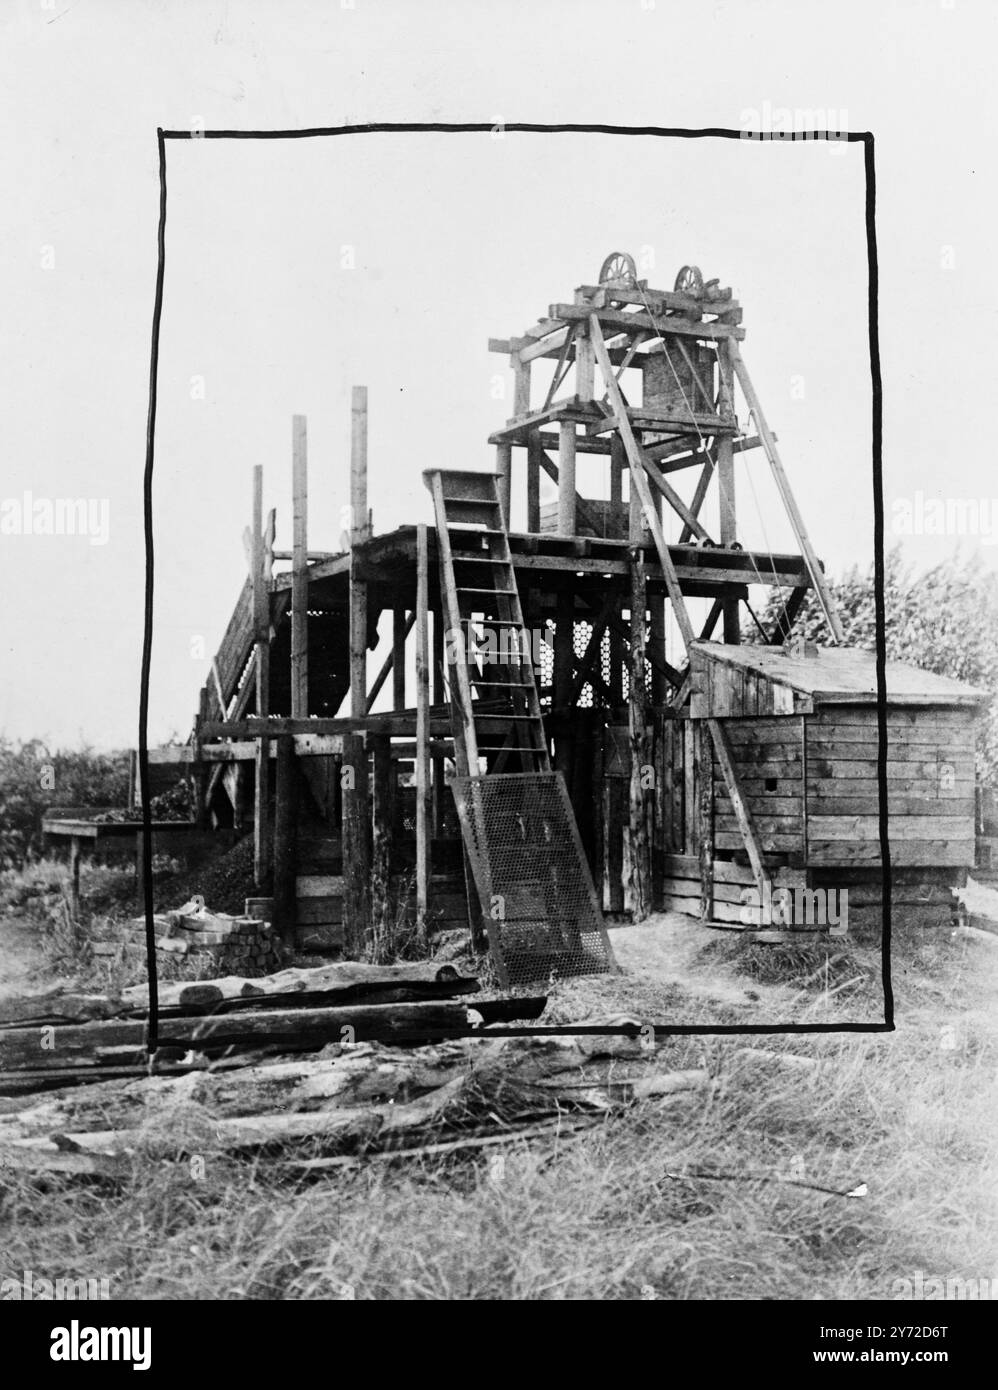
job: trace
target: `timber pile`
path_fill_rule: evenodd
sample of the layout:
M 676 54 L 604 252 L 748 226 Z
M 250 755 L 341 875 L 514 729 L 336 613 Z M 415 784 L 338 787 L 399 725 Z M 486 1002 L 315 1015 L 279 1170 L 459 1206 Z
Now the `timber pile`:
M 487 1020 L 537 1016 L 543 1000 L 485 1003 L 471 1011 L 461 997 L 478 991 L 477 978 L 461 975 L 453 965 L 430 962 L 388 966 L 342 963 L 310 969 L 289 969 L 257 980 L 236 976 L 207 981 L 164 984 L 159 991 L 158 1062 L 166 1067 L 182 1059 L 188 1068 L 223 1057 L 321 1050 L 332 1042 L 424 1042 L 459 1035 Z M 24 1091 L 71 1081 L 97 1080 L 111 1069 L 145 1067 L 148 985 L 127 988 L 116 998 L 56 992 L 45 996 L 14 997 L 0 1001 L 0 1093 Z
M 306 1171 L 385 1158 L 444 1153 L 482 1147 L 516 1138 L 571 1132 L 596 1124 L 610 1111 L 653 1096 L 668 1104 L 705 1095 L 710 1079 L 706 1070 L 664 1072 L 660 1057 L 637 1038 L 613 1037 L 450 1040 L 413 1050 L 376 1043 L 332 1044 L 314 1059 L 288 1059 L 236 1069 L 205 1068 L 184 1074 L 143 1076 L 51 1091 L 45 1095 L 0 1102 L 0 1170 L 51 1171 L 114 1179 L 126 1177 L 135 1158 L 189 1160 L 208 1154 L 272 1158 Z

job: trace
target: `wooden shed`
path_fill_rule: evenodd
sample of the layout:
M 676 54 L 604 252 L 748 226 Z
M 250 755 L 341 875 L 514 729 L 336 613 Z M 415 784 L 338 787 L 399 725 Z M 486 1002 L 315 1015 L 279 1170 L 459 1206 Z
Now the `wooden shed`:
M 741 897 L 724 885 L 756 883 L 753 849 L 770 880 L 788 888 L 850 882 L 865 885 L 869 907 L 878 905 L 880 873 L 876 661 L 870 653 L 843 648 L 735 646 L 707 642 L 692 645 L 689 747 L 696 762 L 712 768 L 709 779 L 695 770 L 702 787 L 685 801 L 684 843 L 693 854 L 668 856 L 665 879 L 666 905 L 722 920 L 738 921 L 738 912 L 724 905 Z M 887 663 L 889 852 L 902 900 L 925 905 L 963 881 L 975 858 L 974 759 L 976 718 L 987 692 L 901 663 Z M 699 895 L 691 890 L 693 877 L 703 881 Z

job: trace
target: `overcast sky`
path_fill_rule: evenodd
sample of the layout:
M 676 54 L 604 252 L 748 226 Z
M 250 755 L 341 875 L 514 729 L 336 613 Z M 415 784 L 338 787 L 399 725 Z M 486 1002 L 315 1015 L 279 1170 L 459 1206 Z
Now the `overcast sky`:
M 737 127 L 784 110 L 877 134 L 887 516 L 903 501 L 998 497 L 979 417 L 990 400 L 996 296 L 990 63 L 995 49 L 995 7 L 989 3 L 836 4 L 505 3 L 167 3 L 163 0 L 3 0 L 0 75 L 2 382 L 0 389 L 0 505 L 13 518 L 24 499 L 87 498 L 101 533 L 88 537 L 0 534 L 0 732 L 70 744 L 135 745 L 142 618 L 141 492 L 158 205 L 156 127 L 274 128 L 376 121 L 558 121 Z M 668 288 L 687 261 L 732 287 L 745 309 L 743 350 L 817 549 L 833 574 L 873 555 L 862 147 L 845 145 L 510 133 L 369 135 L 291 142 L 168 143 L 169 207 L 155 490 L 157 589 L 150 740 L 183 736 L 242 579 L 253 464 L 265 466 L 265 504 L 278 507 L 278 547 L 288 546 L 291 414 L 309 417 L 310 545 L 337 549 L 347 488 L 350 385 L 366 383 L 370 396 L 370 489 L 376 530 L 431 517 L 423 467 L 491 467 L 487 435 L 511 413 L 510 376 L 486 339 L 515 334 L 595 275 L 607 251 L 630 250 L 653 287 Z M 740 465 L 739 508 L 746 542 L 779 550 L 792 544 L 759 456 Z M 907 536 L 904 548 L 919 567 L 941 558 L 960 537 Z M 990 532 L 959 541 L 996 562 Z M 594 496 L 606 482 L 592 470 L 580 476 L 581 491 Z

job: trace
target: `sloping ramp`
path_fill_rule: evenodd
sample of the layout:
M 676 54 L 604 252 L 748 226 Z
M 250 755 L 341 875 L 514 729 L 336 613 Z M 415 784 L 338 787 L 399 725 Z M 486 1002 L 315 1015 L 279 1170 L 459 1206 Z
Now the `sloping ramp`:
M 613 972 L 617 969 L 562 773 L 550 772 L 458 777 L 452 786 L 491 950 L 502 988 L 514 988 L 552 978 Z

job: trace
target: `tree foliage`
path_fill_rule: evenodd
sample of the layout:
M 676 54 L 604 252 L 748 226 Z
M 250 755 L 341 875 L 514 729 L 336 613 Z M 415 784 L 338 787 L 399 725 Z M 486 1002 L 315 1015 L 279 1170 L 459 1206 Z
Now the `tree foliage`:
M 966 559 L 957 553 L 925 572 L 915 576 L 897 546 L 885 558 L 885 628 L 887 659 L 906 663 L 998 693 L 998 577 L 975 553 Z M 873 566 L 864 572 L 853 566 L 841 579 L 829 581 L 845 631 L 845 645 L 874 652 L 876 629 Z M 978 774 L 988 785 L 998 785 L 998 700 L 982 712 L 978 741 Z M 825 646 L 829 641 L 827 624 L 813 589 L 808 595 L 792 631 Z M 779 591 L 769 591 L 762 624 L 771 629 L 783 604 Z M 755 626 L 743 633 L 745 642 L 760 640 Z
M 15 867 L 42 849 L 41 820 L 44 810 L 53 805 L 104 807 L 126 804 L 128 791 L 128 754 L 124 752 L 98 753 L 86 745 L 79 750 L 51 752 L 41 740 L 13 741 L 0 734 L 0 867 Z

